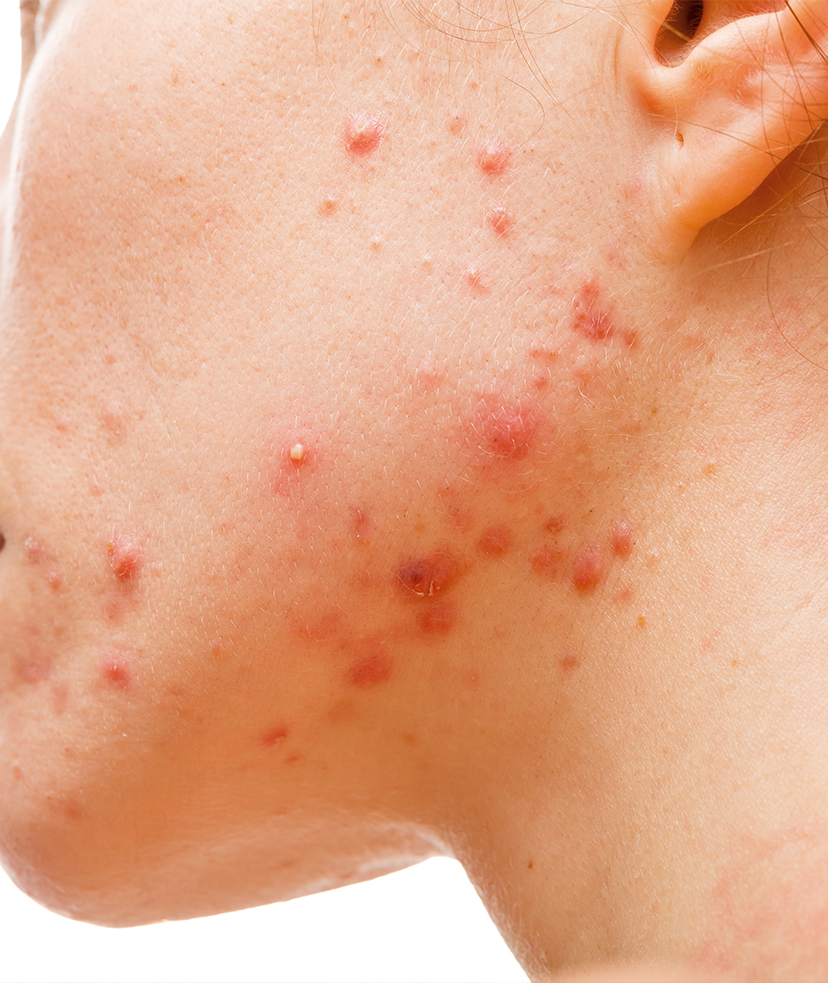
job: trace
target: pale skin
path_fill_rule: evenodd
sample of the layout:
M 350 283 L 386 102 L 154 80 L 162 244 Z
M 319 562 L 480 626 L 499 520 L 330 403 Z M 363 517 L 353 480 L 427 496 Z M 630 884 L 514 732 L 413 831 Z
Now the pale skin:
M 410 8 L 179 0 L 52 0 L 37 16 L 38 47 L 4 144 L 0 408 L 0 849 L 16 882 L 45 904 L 74 917 L 116 925 L 195 916 L 279 900 L 373 876 L 442 852 L 462 861 L 503 934 L 533 979 L 811 980 L 828 978 L 826 932 L 828 635 L 826 222 L 818 160 L 828 101 L 828 72 L 815 47 L 825 42 L 828 4 L 659 2 Z

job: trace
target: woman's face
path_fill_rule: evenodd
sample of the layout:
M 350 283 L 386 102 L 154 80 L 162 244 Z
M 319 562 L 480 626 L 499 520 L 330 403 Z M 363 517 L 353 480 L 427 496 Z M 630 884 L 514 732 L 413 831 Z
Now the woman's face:
M 47 904 L 83 917 L 115 922 L 190 915 L 285 897 L 389 869 L 440 847 L 440 824 L 463 791 L 445 756 L 481 767 L 464 714 L 497 717 L 498 695 L 511 677 L 494 653 L 536 644 L 544 629 L 537 594 L 559 581 L 587 594 L 623 554 L 629 529 L 588 494 L 626 461 L 616 417 L 637 340 L 589 273 L 620 250 L 628 207 L 607 193 L 619 171 L 607 132 L 600 72 L 586 92 L 575 80 L 601 47 L 574 13 L 537 46 L 555 52 L 554 101 L 493 25 L 489 44 L 464 51 L 402 10 L 391 20 L 360 7 L 293 4 L 167 0 L 45 0 L 37 20 L 38 44 L 7 145 L 0 382 L 0 726 L 0 841 L 15 878 Z M 602 456 L 582 436 L 596 427 L 620 436 Z

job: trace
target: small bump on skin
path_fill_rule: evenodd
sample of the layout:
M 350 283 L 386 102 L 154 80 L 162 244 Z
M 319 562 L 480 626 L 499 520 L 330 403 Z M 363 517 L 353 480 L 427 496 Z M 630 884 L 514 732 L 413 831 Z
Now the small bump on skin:
M 537 414 L 529 404 L 519 401 L 500 401 L 495 397 L 484 397 L 481 401 L 477 414 L 476 429 L 479 435 L 481 449 L 490 457 L 502 461 L 516 461 L 524 459 L 532 448 L 539 429 L 539 422 Z
M 466 119 L 463 113 L 459 110 L 453 110 L 450 114 L 448 122 L 448 128 L 451 133 L 455 135 L 461 134 L 464 130 L 466 125 Z
M 107 543 L 106 550 L 110 565 L 117 579 L 124 583 L 136 581 L 139 575 L 143 558 L 143 554 L 140 544 L 132 536 L 117 532 Z
M 474 265 L 466 268 L 463 274 L 464 282 L 472 293 L 478 296 L 484 295 L 489 293 L 491 288 L 489 281 L 484 271 Z
M 392 670 L 392 663 L 390 658 L 381 646 L 377 646 L 373 651 L 369 651 L 353 662 L 348 671 L 346 677 L 347 682 L 351 685 L 363 689 L 372 688 L 385 682 L 390 678 Z
M 577 333 L 594 342 L 604 341 L 614 335 L 614 327 L 608 311 L 600 302 L 600 292 L 597 284 L 593 279 L 583 285 L 573 299 L 572 304 L 572 329 Z
M 285 726 L 275 726 L 265 731 L 259 738 L 259 743 L 263 748 L 272 749 L 284 744 L 289 735 L 289 728 Z
M 619 520 L 613 524 L 611 531 L 610 539 L 613 552 L 618 557 L 622 559 L 627 559 L 631 554 L 635 544 L 635 534 L 630 524 L 624 520 Z
M 578 591 L 584 593 L 589 593 L 597 587 L 605 573 L 605 561 L 600 547 L 592 545 L 582 547 L 575 556 L 572 573 L 572 583 Z
M 129 688 L 132 678 L 132 673 L 129 655 L 123 651 L 115 649 L 105 654 L 101 660 L 99 669 L 101 679 L 106 685 L 123 690 Z
M 565 552 L 561 547 L 554 545 L 546 545 L 533 552 L 530 559 L 530 563 L 534 572 L 548 579 L 557 580 L 561 578 L 562 571 L 565 558 Z
M 561 657 L 560 662 L 561 669 L 565 674 L 573 671 L 578 667 L 579 663 L 577 656 L 571 653 L 567 653 Z
M 506 525 L 493 525 L 483 531 L 477 542 L 476 547 L 478 553 L 483 556 L 493 558 L 504 556 L 511 549 L 514 539 L 512 531 Z
M 306 449 L 302 443 L 296 443 L 289 449 L 289 458 L 292 463 L 297 466 L 302 464 L 306 461 L 307 453 Z
M 417 620 L 420 633 L 427 636 L 439 636 L 448 634 L 456 623 L 457 615 L 454 605 L 446 601 L 437 601 L 419 613 Z
M 381 116 L 368 112 L 360 112 L 348 116 L 344 128 L 344 140 L 346 149 L 351 156 L 358 157 L 365 157 L 377 150 L 384 135 L 384 122 Z
M 325 196 L 322 200 L 319 207 L 319 211 L 322 216 L 331 216 L 337 211 L 339 202 L 333 196 Z
M 361 544 L 366 544 L 370 542 L 374 533 L 374 523 L 372 517 L 361 508 L 356 507 L 351 510 L 351 528 L 354 539 Z
M 495 206 L 488 211 L 486 217 L 486 222 L 496 236 L 503 238 L 507 237 L 511 232 L 514 226 L 514 222 L 507 209 L 502 206 Z
M 405 596 L 413 598 L 429 598 L 445 593 L 455 585 L 461 576 L 460 565 L 448 551 L 438 551 L 428 556 L 408 561 L 397 568 L 395 576 Z
M 36 564 L 43 558 L 44 552 L 43 547 L 39 540 L 33 536 L 28 536 L 24 542 L 24 551 L 26 558 L 29 563 Z
M 63 581 L 61 574 L 54 571 L 47 573 L 47 582 L 50 588 L 54 591 L 58 591 L 62 585 Z
M 498 176 L 503 174 L 509 166 L 511 158 L 511 151 L 508 145 L 498 137 L 487 137 L 479 144 L 477 152 L 477 163 L 481 170 L 489 176 Z

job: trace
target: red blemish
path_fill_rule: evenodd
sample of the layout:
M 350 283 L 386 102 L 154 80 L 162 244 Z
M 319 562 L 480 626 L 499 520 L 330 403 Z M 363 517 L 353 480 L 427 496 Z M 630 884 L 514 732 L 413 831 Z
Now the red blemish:
M 466 284 L 472 293 L 479 296 L 489 293 L 491 288 L 489 280 L 484 271 L 475 266 L 468 266 L 464 272 L 463 277 Z
M 55 571 L 52 571 L 47 574 L 47 582 L 50 588 L 54 591 L 59 590 L 62 585 L 63 580 L 61 574 Z
M 304 762 L 304 755 L 297 753 L 293 753 L 285 758 L 285 765 L 295 765 Z
M 414 376 L 414 381 L 417 388 L 425 392 L 431 392 L 435 390 L 445 381 L 446 373 L 436 361 L 430 360 L 424 360 L 416 370 Z
M 455 110 L 450 113 L 448 124 L 448 128 L 451 133 L 458 136 L 464 130 L 466 123 L 465 115 L 459 110 Z
M 634 598 L 634 590 L 628 585 L 621 585 L 618 589 L 615 595 L 617 601 L 624 604 L 628 604 L 632 602 Z
M 267 729 L 259 738 L 259 744 L 266 748 L 274 748 L 280 746 L 287 740 L 289 733 L 289 728 L 285 726 L 278 726 Z
M 42 559 L 44 552 L 42 545 L 38 539 L 32 536 L 28 536 L 24 542 L 24 552 L 27 560 L 31 563 L 36 564 Z
M 326 641 L 335 635 L 342 619 L 341 611 L 332 610 L 321 614 L 311 619 L 294 619 L 291 624 L 291 631 L 294 636 L 305 641 L 317 642 Z
M 391 659 L 382 647 L 378 646 L 373 650 L 364 654 L 350 666 L 346 678 L 351 685 L 361 688 L 371 688 L 383 683 L 389 679 L 392 669 Z
M 374 523 L 372 517 L 365 511 L 361 508 L 356 507 L 351 509 L 351 527 L 354 538 L 361 543 L 368 543 L 372 538 L 374 531 Z
M 363 157 L 369 155 L 378 148 L 384 133 L 384 120 L 380 115 L 369 112 L 359 112 L 348 116 L 344 126 L 343 137 L 346 149 L 352 156 Z
M 544 522 L 544 530 L 553 534 L 560 532 L 564 526 L 564 519 L 559 515 L 553 514 Z
M 141 546 L 132 535 L 117 532 L 107 543 L 106 549 L 110 565 L 116 577 L 123 582 L 134 582 L 138 578 L 143 558 Z
M 325 196 L 322 200 L 319 207 L 320 215 L 327 216 L 333 215 L 337 211 L 338 205 L 338 200 L 331 196 Z
M 562 671 L 566 673 L 571 672 L 577 668 L 579 664 L 577 656 L 571 653 L 567 653 L 561 657 L 560 664 Z
M 513 401 L 501 400 L 494 396 L 486 396 L 481 399 L 478 409 L 474 428 L 478 436 L 481 449 L 490 457 L 505 461 L 514 461 L 524 459 L 531 450 L 539 429 L 539 422 L 536 410 L 526 401 Z
M 100 674 L 103 681 L 107 684 L 120 689 L 127 689 L 131 683 L 132 674 L 129 654 L 121 650 L 116 649 L 104 654 L 100 664 Z
M 51 675 L 52 669 L 52 664 L 50 660 L 44 656 L 35 656 L 37 655 L 26 658 L 18 658 L 15 662 L 15 672 L 19 680 L 23 683 L 33 685 L 44 681 Z
M 486 175 L 495 176 L 503 174 L 509 165 L 511 158 L 511 151 L 508 145 L 498 137 L 487 137 L 480 144 L 477 151 L 477 161 L 480 168 Z
M 513 544 L 514 538 L 512 531 L 506 525 L 495 525 L 487 528 L 481 535 L 477 542 L 477 550 L 481 555 L 489 557 L 500 557 L 507 553 Z
M 546 545 L 538 549 L 532 554 L 530 561 L 533 571 L 549 579 L 560 579 L 565 553 L 562 547 L 555 545 Z
M 454 605 L 446 601 L 437 601 L 418 613 L 418 627 L 422 634 L 431 636 L 448 634 L 455 624 L 457 615 Z
M 397 568 L 395 576 L 406 595 L 421 598 L 431 597 L 444 593 L 453 587 L 461 576 L 460 566 L 456 559 L 447 551 L 440 550 L 425 557 L 411 560 Z
M 635 537 L 634 532 L 630 524 L 624 520 L 619 520 L 613 524 L 611 531 L 611 543 L 612 549 L 616 556 L 623 559 L 627 559 L 631 555 L 635 542 Z
M 594 280 L 589 280 L 580 289 L 574 298 L 572 304 L 572 329 L 592 341 L 603 341 L 612 335 L 614 331 L 612 320 L 606 307 L 601 303 L 598 285 Z
M 502 206 L 494 206 L 488 212 L 486 216 L 486 221 L 488 225 L 496 235 L 503 238 L 509 235 L 513 228 L 514 224 L 513 220 L 507 209 Z
M 577 553 L 574 560 L 572 575 L 573 583 L 577 590 L 586 593 L 595 589 L 604 575 L 605 569 L 605 562 L 601 549 L 597 546 L 584 546 Z

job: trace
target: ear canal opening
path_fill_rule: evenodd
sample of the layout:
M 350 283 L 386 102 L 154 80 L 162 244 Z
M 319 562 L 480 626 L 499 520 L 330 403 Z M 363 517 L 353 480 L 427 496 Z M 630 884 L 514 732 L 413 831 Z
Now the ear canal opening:
M 655 52 L 658 59 L 662 64 L 672 66 L 680 64 L 692 48 L 692 43 L 698 33 L 704 13 L 704 0 L 674 0 L 669 12 L 656 37 Z

